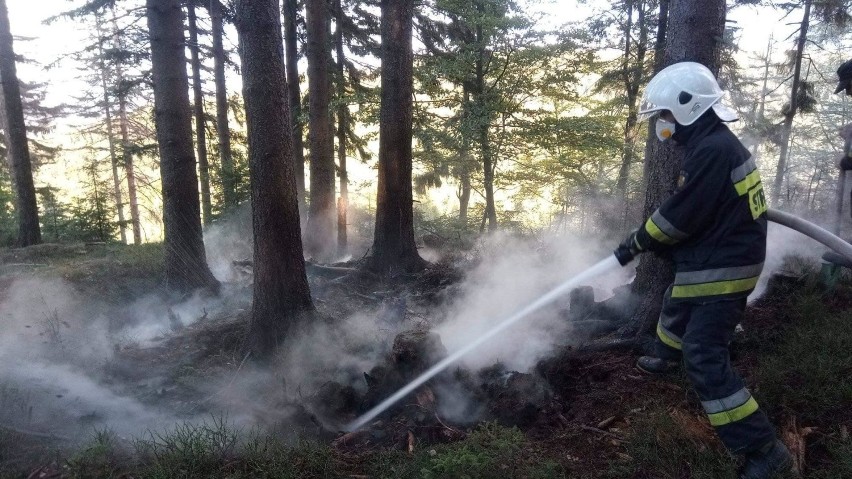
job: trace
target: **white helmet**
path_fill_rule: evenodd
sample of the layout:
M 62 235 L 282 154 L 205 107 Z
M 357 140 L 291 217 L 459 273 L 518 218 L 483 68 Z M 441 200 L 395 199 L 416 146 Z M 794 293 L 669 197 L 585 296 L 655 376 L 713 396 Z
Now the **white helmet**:
M 703 65 L 693 62 L 680 62 L 665 68 L 656 74 L 649 82 L 644 91 L 640 106 L 638 118 L 640 122 L 648 119 L 663 110 L 671 111 L 677 123 L 685 126 L 691 124 L 712 107 L 722 121 L 735 121 L 738 117 L 735 111 L 719 103 L 724 94 L 711 71 Z

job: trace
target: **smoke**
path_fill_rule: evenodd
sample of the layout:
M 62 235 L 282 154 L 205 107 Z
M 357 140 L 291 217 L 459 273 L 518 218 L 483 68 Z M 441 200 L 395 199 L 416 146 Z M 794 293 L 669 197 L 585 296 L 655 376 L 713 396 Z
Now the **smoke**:
M 245 202 L 237 207 L 224 218 L 219 219 L 204 230 L 204 241 L 207 261 L 212 273 L 221 282 L 232 283 L 244 281 L 246 277 L 244 271 L 234 265 L 234 261 L 251 260 L 253 244 L 250 202 Z
M 0 425 L 21 430 L 55 434 L 71 441 L 86 441 L 93 429 L 107 429 L 121 435 L 134 436 L 149 430 L 162 430 L 181 421 L 194 421 L 204 419 L 169 411 L 165 404 L 154 404 L 151 398 L 151 388 L 162 381 L 142 363 L 127 362 L 116 355 L 117 351 L 140 346 L 149 346 L 198 321 L 212 321 L 249 307 L 244 288 L 226 284 L 220 297 L 212 298 L 197 294 L 177 303 L 156 294 L 145 294 L 131 304 L 112 304 L 108 298 L 94 298 L 79 291 L 70 282 L 57 278 L 21 276 L 7 282 L 0 294 L 0 396 Z M 131 368 L 131 377 L 143 377 L 144 381 L 115 376 L 116 365 Z
M 14 281 L 5 292 L 0 307 L 0 321 L 3 325 L 0 342 L 0 421 L 4 426 L 28 430 L 47 431 L 72 438 L 82 438 L 93 428 L 109 428 L 120 434 L 128 434 L 174 422 L 174 418 L 148 408 L 135 399 L 115 393 L 102 383 L 100 372 L 111 358 L 122 331 L 111 331 L 109 315 L 116 311 L 107 305 L 82 296 L 67 283 L 58 279 L 25 278 Z
M 798 257 L 818 263 L 821 259 L 821 255 L 829 249 L 825 246 L 805 235 L 784 226 L 770 222 L 768 228 L 767 247 L 763 273 L 754 291 L 750 297 L 750 301 L 758 298 L 765 292 L 768 282 L 772 275 L 783 270 L 786 258 L 793 256 Z
M 531 302 L 557 284 L 568 280 L 611 253 L 611 247 L 606 246 L 599 240 L 574 236 L 546 236 L 538 240 L 523 239 L 506 234 L 496 234 L 485 239 L 480 250 L 482 259 L 468 275 L 461 287 L 461 293 L 449 306 L 440 325 L 437 329 L 449 351 L 460 349 L 515 312 Z M 492 343 L 482 347 L 464 361 L 469 367 L 478 368 L 498 362 L 518 371 L 527 371 L 539 360 L 552 352 L 568 334 L 570 325 L 558 315 L 558 310 L 567 308 L 567 298 L 522 321 L 494 339 Z M 625 269 L 616 274 L 597 279 L 593 284 L 596 302 L 612 295 L 612 289 L 628 281 L 631 270 Z
M 118 305 L 80 294 L 69 282 L 56 278 L 16 278 L 0 294 L 0 424 L 27 430 L 44 431 L 84 439 L 93 428 L 109 429 L 126 436 L 139 435 L 150 429 L 164 429 L 183 421 L 203 421 L 210 412 L 228 417 L 234 425 L 295 430 L 303 408 L 332 382 L 365 393 L 367 387 L 363 374 L 387 358 L 396 335 L 407 328 L 432 327 L 452 354 L 556 285 L 567 280 L 610 254 L 612 245 L 603 239 L 566 235 L 547 235 L 534 239 L 499 233 L 483 238 L 467 259 L 465 280 L 455 286 L 448 303 L 416 316 L 410 312 L 424 306 L 395 300 L 360 307 L 356 312 L 320 302 L 320 310 L 328 313 L 291 341 L 271 368 L 260 368 L 240 357 L 200 378 L 194 393 L 195 413 L 170 410 L 175 404 L 159 402 L 133 389 L 142 385 L 105 374 L 122 348 L 163 345 L 181 329 L 233 318 L 250 307 L 250 286 L 232 262 L 250 256 L 244 215 L 238 214 L 235 220 L 214 225 L 207 233 L 208 258 L 217 277 L 225 281 L 220 298 L 194 295 L 176 303 L 153 294 L 142 295 L 130 304 Z M 467 357 L 460 366 L 475 370 L 500 362 L 510 370 L 527 371 L 577 334 L 562 315 L 568 304 L 568 296 L 505 331 Z M 774 224 L 770 226 L 766 268 L 759 290 L 772 272 L 782 267 L 784 256 L 792 254 L 816 259 L 825 249 L 800 234 Z M 462 422 L 479 416 L 483 406 L 470 392 L 450 383 L 436 386 L 440 416 Z M 609 298 L 613 289 L 628 282 L 633 271 L 627 268 L 600 278 L 592 284 L 596 302 Z M 328 301 L 352 301 L 344 295 L 327 297 Z M 160 385 L 163 378 L 151 377 L 144 381 Z M 141 371 L 140 376 L 159 374 L 153 371 Z

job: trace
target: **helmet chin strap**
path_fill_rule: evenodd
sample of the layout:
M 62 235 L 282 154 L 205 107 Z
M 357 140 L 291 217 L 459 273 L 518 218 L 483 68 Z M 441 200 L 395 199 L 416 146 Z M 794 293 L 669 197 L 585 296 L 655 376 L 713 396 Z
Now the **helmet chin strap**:
M 659 117 L 656 120 L 655 128 L 657 137 L 660 141 L 664 142 L 670 139 L 674 134 L 676 130 L 676 124 Z

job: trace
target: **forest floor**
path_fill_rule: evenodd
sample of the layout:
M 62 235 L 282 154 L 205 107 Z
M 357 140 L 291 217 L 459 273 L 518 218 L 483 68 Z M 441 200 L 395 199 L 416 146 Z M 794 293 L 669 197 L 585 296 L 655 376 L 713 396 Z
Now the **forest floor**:
M 317 400 L 333 399 L 336 408 L 350 412 L 358 408 L 339 399 L 355 393 L 336 387 L 308 398 L 282 396 L 266 375 L 255 383 L 243 381 L 256 370 L 240 349 L 248 317 L 250 284 L 233 285 L 211 309 L 178 307 L 188 299 L 141 299 L 158 288 L 162 261 L 157 244 L 134 248 L 114 245 L 47 245 L 21 250 L 0 250 L 0 323 L 0 359 L 13 365 L 0 368 L 0 477 L 50 478 L 93 477 L 126 478 L 380 477 L 465 478 L 519 477 L 636 478 L 732 478 L 738 463 L 723 451 L 682 373 L 663 378 L 644 377 L 633 368 L 635 357 L 628 352 L 582 353 L 568 346 L 540 363 L 530 375 L 511 376 L 534 389 L 541 383 L 524 383 L 532 375 L 545 383 L 549 394 L 532 407 L 507 389 L 483 393 L 493 413 L 474 423 L 454 423 L 435 413 L 433 394 L 417 395 L 414 407 L 398 407 L 362 433 L 345 435 L 317 416 Z M 735 364 L 795 455 L 804 478 L 852 478 L 852 353 L 852 282 L 847 275 L 830 290 L 820 285 L 813 265 L 798 265 L 795 275 L 784 277 L 752 304 L 734 347 Z M 368 310 L 390 319 L 401 313 L 412 326 L 428 326 L 430 306 L 446 301 L 463 275 L 448 263 L 441 263 L 420 275 L 387 284 L 365 276 L 347 279 L 321 277 L 329 271 L 314 271 L 311 285 L 321 317 L 333 318 Z M 129 309 L 148 309 L 164 317 L 162 330 L 146 341 L 108 341 L 105 350 L 83 356 L 76 350 L 93 349 L 93 330 L 82 328 L 88 336 L 77 343 L 70 332 L 89 317 L 107 318 L 106 333 L 118 331 L 116 322 L 137 321 Z M 45 371 L 34 377 L 21 373 L 29 363 L 29 349 L 17 347 L 27 338 L 38 341 L 37 353 L 70 378 L 65 386 Z M 51 302 L 60 292 L 73 297 L 75 306 L 67 311 Z M 110 395 L 112 402 L 96 407 L 85 403 L 86 394 Z M 123 416 L 137 424 L 138 435 L 114 430 Z M 43 313 L 24 292 L 42 289 Z M 236 405 L 244 411 L 239 417 L 222 413 Z M 404 292 L 408 301 L 401 306 L 393 300 Z M 18 325 L 31 336 L 10 334 Z M 27 315 L 39 317 L 28 324 L 21 322 Z M 65 286 L 60 290 L 53 281 L 59 277 Z M 411 411 L 429 411 L 426 419 Z M 74 388 L 91 382 L 85 391 Z M 83 369 L 85 377 L 72 376 Z

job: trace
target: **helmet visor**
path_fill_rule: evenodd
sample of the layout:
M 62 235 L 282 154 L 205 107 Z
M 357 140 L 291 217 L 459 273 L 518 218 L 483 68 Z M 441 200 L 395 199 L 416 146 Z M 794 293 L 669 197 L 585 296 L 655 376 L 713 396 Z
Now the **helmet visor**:
M 718 117 L 724 122 L 730 122 L 738 120 L 738 115 L 736 111 L 729 107 L 719 102 L 717 102 L 712 105 L 712 108 Z
M 637 121 L 640 123 L 648 120 L 658 114 L 665 108 L 661 106 L 657 105 L 645 98 L 641 103 L 637 117 Z

